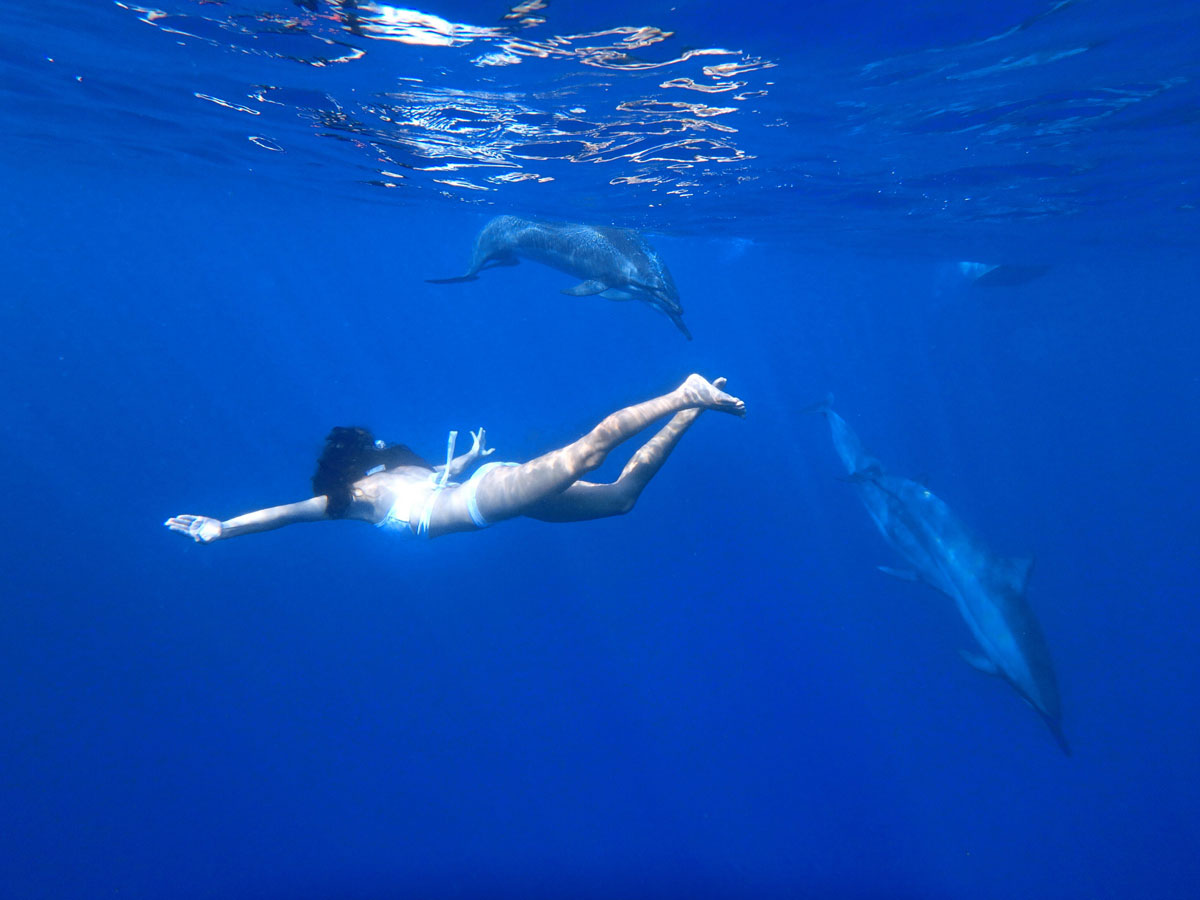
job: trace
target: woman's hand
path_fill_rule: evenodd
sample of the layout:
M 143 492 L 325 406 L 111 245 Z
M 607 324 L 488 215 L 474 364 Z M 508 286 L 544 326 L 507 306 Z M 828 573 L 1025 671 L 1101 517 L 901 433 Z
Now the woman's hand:
M 221 538 L 223 534 L 223 526 L 221 521 L 204 516 L 186 515 L 170 517 L 164 524 L 172 531 L 190 536 L 195 541 L 201 543 L 210 543 Z
M 472 431 L 473 445 L 468 454 L 473 461 L 481 457 L 489 455 L 494 452 L 494 448 L 490 449 L 485 449 L 485 429 L 481 427 L 477 432 Z
M 449 463 L 447 477 L 456 477 L 477 462 L 480 458 L 492 454 L 494 450 L 485 448 L 485 431 L 482 427 L 476 432 L 471 432 L 473 440 L 473 446 L 468 452 L 456 457 Z M 441 472 L 448 467 L 444 465 L 440 465 L 433 468 L 433 472 Z

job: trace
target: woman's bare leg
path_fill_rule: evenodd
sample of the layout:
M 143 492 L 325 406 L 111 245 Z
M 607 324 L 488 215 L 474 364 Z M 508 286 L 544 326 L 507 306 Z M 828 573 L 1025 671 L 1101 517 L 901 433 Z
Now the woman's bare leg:
M 616 481 L 610 484 L 600 484 L 583 481 L 577 481 L 562 492 L 548 497 L 527 509 L 525 515 L 542 521 L 555 522 L 581 521 L 626 514 L 632 509 L 645 487 L 661 468 L 681 438 L 703 411 L 699 407 L 679 412 L 649 441 L 639 448 L 624 468 Z M 726 380 L 722 378 L 713 381 L 715 387 L 722 388 Z
M 610 451 L 656 419 L 687 410 L 713 409 L 741 416 L 746 415 L 743 401 L 725 393 L 698 375 L 691 375 L 680 387 L 668 394 L 621 410 L 608 416 L 584 437 L 565 447 L 546 454 L 520 466 L 492 469 L 479 483 L 476 498 L 480 512 L 490 523 L 525 513 L 542 500 L 563 493 L 588 472 L 600 466 Z M 645 481 L 649 480 L 686 429 L 686 425 L 675 434 L 661 435 L 664 450 L 652 469 L 647 470 Z M 631 473 L 633 486 L 641 476 Z M 632 459 L 626 470 L 636 466 Z M 646 453 L 653 458 L 653 450 Z

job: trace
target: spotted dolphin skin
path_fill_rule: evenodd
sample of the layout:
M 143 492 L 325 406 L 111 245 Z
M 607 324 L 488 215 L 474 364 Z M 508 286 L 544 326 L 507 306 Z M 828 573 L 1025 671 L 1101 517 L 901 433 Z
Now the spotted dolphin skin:
M 582 279 L 578 285 L 561 291 L 570 296 L 599 295 L 611 300 L 641 300 L 667 315 L 690 341 L 692 336 L 682 320 L 683 310 L 670 272 L 655 250 L 634 230 L 578 224 L 542 222 L 506 215 L 494 218 L 485 225 L 476 240 L 471 264 L 466 274 L 455 278 L 429 279 L 430 283 L 444 284 L 476 280 L 480 271 L 494 267 L 517 265 L 522 258 L 538 262 Z
M 996 557 L 927 487 L 909 479 L 885 473 L 879 461 L 867 453 L 847 423 L 825 403 L 818 405 L 830 424 L 833 442 L 855 488 L 880 532 L 911 568 L 911 572 L 880 567 L 887 573 L 927 583 L 953 600 L 979 647 L 980 652 L 960 651 L 965 661 L 980 671 L 1003 679 L 1039 713 L 1066 755 L 1072 754 L 1061 726 L 1062 711 L 1058 686 L 1044 634 L 1025 596 L 1031 561 Z

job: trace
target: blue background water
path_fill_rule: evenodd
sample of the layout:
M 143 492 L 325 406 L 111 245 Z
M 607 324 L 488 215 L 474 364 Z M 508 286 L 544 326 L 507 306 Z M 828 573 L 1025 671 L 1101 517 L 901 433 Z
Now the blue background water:
M 521 26 L 481 3 L 440 3 L 423 11 L 497 31 L 442 47 L 349 33 L 336 7 L 171 3 L 171 18 L 100 3 L 11 4 L 0 44 L 3 475 L 7 504 L 0 631 L 0 894 L 16 897 L 246 897 L 807 895 L 845 897 L 1194 897 L 1198 876 L 1197 566 L 1200 375 L 1197 370 L 1197 14 L 1185 3 L 999 3 L 970 15 L 958 4 L 552 4 Z M 448 430 L 484 426 L 502 458 L 524 459 L 574 438 L 611 409 L 671 388 L 689 371 L 726 375 L 751 412 L 746 421 L 706 414 L 627 517 L 564 527 L 519 520 L 479 534 L 403 544 L 355 523 L 308 526 L 204 548 L 167 533 L 160 521 L 180 511 L 224 516 L 304 496 L 321 438 L 332 423 L 361 423 L 436 457 Z M 824 422 L 797 410 L 826 393 L 891 470 L 924 480 L 1000 553 L 1037 557 L 1029 595 L 1054 653 L 1075 757 L 1067 759 L 1013 691 L 966 668 L 954 652 L 971 640 L 947 599 L 874 570 L 896 562 L 840 474 Z M 674 271 L 694 343 L 645 306 L 560 296 L 569 278 L 529 263 L 446 288 L 422 280 L 461 272 L 476 229 L 498 211 L 643 227 Z M 1053 265 L 1043 279 L 1008 289 L 972 288 L 951 275 L 959 259 Z M 601 30 L 648 24 L 674 33 L 622 55 L 570 50 L 629 44 Z M 365 56 L 317 66 L 291 42 Z M 750 74 L 703 73 L 714 62 L 737 62 Z

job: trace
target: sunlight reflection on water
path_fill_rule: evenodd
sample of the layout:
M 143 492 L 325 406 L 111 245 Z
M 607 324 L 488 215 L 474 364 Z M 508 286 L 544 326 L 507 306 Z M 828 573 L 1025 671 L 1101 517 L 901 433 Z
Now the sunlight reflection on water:
M 774 67 L 771 61 L 720 47 L 670 48 L 677 43 L 672 32 L 650 25 L 625 25 L 573 34 L 551 34 L 544 2 L 533 0 L 514 6 L 493 26 L 458 23 L 419 10 L 382 4 L 302 0 L 288 13 L 176 1 L 173 11 L 116 3 L 156 29 L 244 54 L 316 67 L 359 62 L 382 53 L 391 77 L 354 91 L 290 92 L 279 73 L 246 91 L 246 101 L 283 103 L 317 135 L 349 142 L 372 160 L 389 187 L 420 173 L 456 171 L 456 178 L 434 177 L 437 184 L 475 192 L 493 192 L 515 182 L 548 183 L 556 176 L 530 164 L 603 164 L 622 168 L 608 183 L 667 185 L 686 192 L 719 174 L 715 169 L 689 173 L 699 165 L 721 166 L 754 158 L 736 142 L 737 127 L 724 120 L 768 94 L 763 84 L 752 84 L 751 74 Z M 723 96 L 723 105 L 667 99 L 680 91 Z M 234 111 L 257 112 L 235 100 L 194 91 L 195 95 Z M 513 70 L 524 64 L 536 65 L 539 88 L 531 91 L 528 76 Z M 682 69 L 681 74 L 647 83 L 640 74 Z M 574 99 L 591 92 L 588 103 L 586 110 Z
M 157 160 L 178 172 L 202 165 L 393 204 L 419 204 L 429 197 L 568 220 L 582 208 L 602 210 L 608 223 L 673 231 L 742 231 L 749 220 L 769 221 L 772 234 L 828 235 L 879 247 L 881 242 L 976 242 L 1027 234 L 1035 251 L 1067 219 L 1106 241 L 1130 215 L 1158 208 L 1188 216 L 1198 205 L 1187 136 L 1194 128 L 1200 79 L 1194 60 L 1195 22 L 1162 23 L 1152 13 L 1116 21 L 1095 4 L 1055 0 L 1021 21 L 983 13 L 976 28 L 955 29 L 956 43 L 858 45 L 851 13 L 831 31 L 808 33 L 809 13 L 751 21 L 749 12 L 724 4 L 703 15 L 667 5 L 551 4 L 537 0 L 493 7 L 465 3 L 470 22 L 416 8 L 349 0 L 162 0 L 158 6 L 61 0 L 10 21 L 0 62 L 0 93 L 14 115 L 8 144 L 20 152 L 60 151 L 79 162 L 123 159 L 134 166 Z M 903 24 L 908 13 L 881 2 L 872 15 Z M 1155 239 L 1179 240 L 1190 232 L 1183 219 Z

